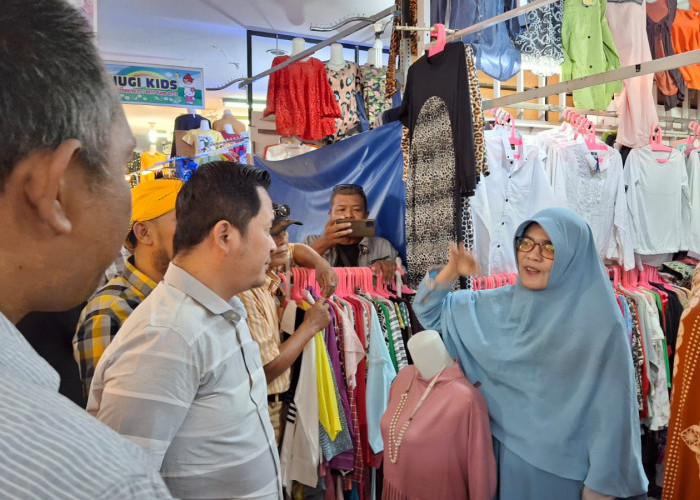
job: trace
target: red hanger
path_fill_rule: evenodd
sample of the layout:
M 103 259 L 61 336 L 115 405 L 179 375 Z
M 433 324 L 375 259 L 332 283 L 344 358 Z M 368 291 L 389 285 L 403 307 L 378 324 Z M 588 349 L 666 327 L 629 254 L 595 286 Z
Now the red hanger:
M 431 29 L 430 34 L 431 42 L 433 38 L 437 39 L 435 45 L 429 47 L 428 53 L 428 57 L 431 57 L 443 51 L 446 43 L 446 35 L 445 28 L 444 24 L 436 23 Z

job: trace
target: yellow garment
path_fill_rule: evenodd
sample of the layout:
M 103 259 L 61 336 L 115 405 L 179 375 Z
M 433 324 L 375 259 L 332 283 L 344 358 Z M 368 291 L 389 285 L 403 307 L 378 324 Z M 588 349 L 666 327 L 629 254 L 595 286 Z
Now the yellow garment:
M 339 411 L 338 403 L 335 392 L 335 387 L 328 354 L 324 341 L 323 335 L 320 331 L 314 337 L 316 352 L 317 385 L 318 393 L 319 421 L 332 441 L 336 438 L 337 434 L 342 430 Z M 312 307 L 306 302 L 300 302 L 299 307 L 306 311 Z
M 322 334 L 319 331 L 314 338 L 316 349 L 317 379 L 319 410 L 319 421 L 332 441 L 336 438 L 337 434 L 342 430 L 339 413 L 338 402 L 336 398 L 330 363 Z
M 140 183 L 131 189 L 132 201 L 132 223 L 138 221 L 146 221 L 154 219 L 163 215 L 175 209 L 177 195 L 183 184 L 182 181 L 174 179 L 160 179 L 151 181 Z
M 150 168 L 157 163 L 165 162 L 167 158 L 165 154 L 158 152 L 151 154 L 149 150 L 140 154 L 140 170 L 144 170 Z M 155 172 L 145 172 L 140 174 L 140 181 L 143 182 L 153 180 L 155 179 Z
M 219 143 L 224 142 L 224 138 L 219 131 L 211 130 L 204 131 L 200 129 L 192 129 L 187 132 L 183 138 L 184 142 L 195 147 L 195 155 L 197 155 L 210 152 L 216 149 L 216 144 Z

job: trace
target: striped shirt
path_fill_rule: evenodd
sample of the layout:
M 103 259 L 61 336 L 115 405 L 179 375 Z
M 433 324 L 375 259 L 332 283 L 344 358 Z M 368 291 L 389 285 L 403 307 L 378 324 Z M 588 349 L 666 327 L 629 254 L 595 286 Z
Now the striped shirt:
M 272 272 L 268 272 L 265 284 L 259 287 L 245 291 L 236 296 L 242 301 L 247 313 L 247 323 L 252 337 L 259 345 L 263 366 L 272 361 L 280 355 L 279 347 L 281 342 L 279 320 L 278 307 L 275 295 L 279 289 L 280 279 Z M 290 388 L 290 378 L 291 368 L 287 370 L 267 385 L 268 394 L 273 395 L 284 393 Z
M 156 470 L 151 467 L 140 448 L 124 439 L 64 397 L 58 394 L 59 376 L 30 346 L 15 327 L 0 312 L 0 380 L 0 497 L 28 500 L 51 499 L 61 500 L 126 499 L 165 499 L 171 497 Z
M 268 413 L 264 373 L 257 344 L 252 339 L 245 321 L 245 309 L 236 297 L 228 303 L 184 270 L 171 263 L 164 279 L 129 317 L 103 355 L 93 378 L 88 403 L 88 411 L 126 437 L 142 446 L 161 473 L 172 494 L 181 498 L 236 498 L 276 500 L 282 497 L 278 451 Z
M 86 398 L 96 366 L 105 349 L 111 342 L 126 319 L 133 311 L 156 287 L 156 283 L 134 266 L 134 260 L 133 255 L 125 261 L 124 268 L 120 274 L 114 277 L 91 297 L 81 313 L 73 342 L 74 357 L 78 363 L 80 375 L 84 388 Z

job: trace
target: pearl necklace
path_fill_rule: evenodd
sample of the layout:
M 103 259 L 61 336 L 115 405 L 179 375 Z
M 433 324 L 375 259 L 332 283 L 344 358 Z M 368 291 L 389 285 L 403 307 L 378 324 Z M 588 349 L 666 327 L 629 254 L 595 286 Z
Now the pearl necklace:
M 401 428 L 397 438 L 396 431 L 399 418 L 405 406 L 410 389 L 416 376 L 414 376 L 405 392 L 401 396 L 399 403 L 395 411 L 389 426 L 389 458 L 392 463 L 397 463 L 398 459 L 399 451 L 405 433 L 412 421 L 414 416 L 429 394 L 444 369 L 444 366 L 431 381 L 408 418 Z

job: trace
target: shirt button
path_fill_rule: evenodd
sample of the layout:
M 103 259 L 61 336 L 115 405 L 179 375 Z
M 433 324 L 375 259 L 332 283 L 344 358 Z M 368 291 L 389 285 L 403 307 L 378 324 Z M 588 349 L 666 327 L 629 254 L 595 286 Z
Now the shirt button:
M 500 248 L 501 247 L 500 243 L 498 246 L 497 244 L 497 248 Z
M 586 37 L 589 39 L 592 37 L 589 35 Z
M 505 199 L 506 204 L 509 200 L 507 199 Z
M 591 69 L 594 67 L 591 65 L 589 65 L 589 68 Z

